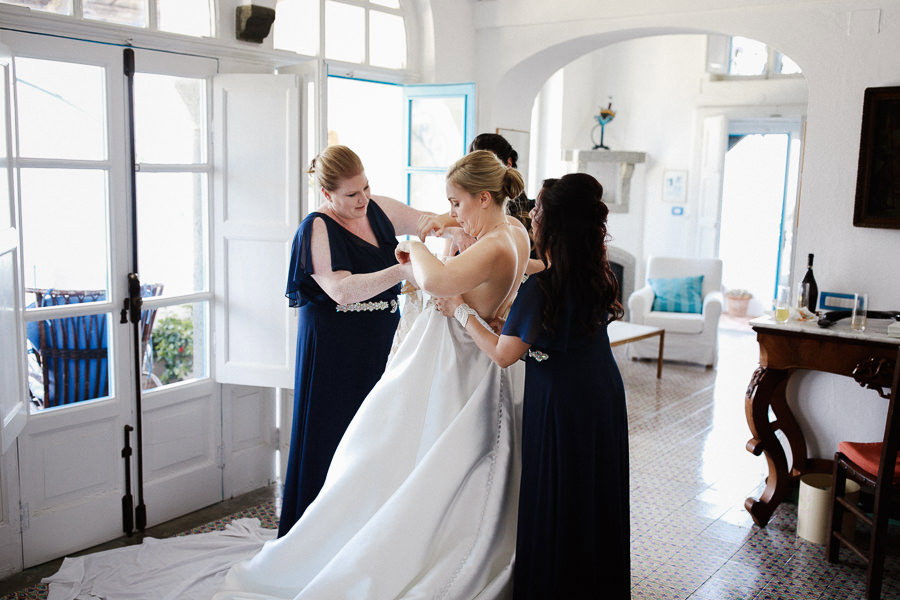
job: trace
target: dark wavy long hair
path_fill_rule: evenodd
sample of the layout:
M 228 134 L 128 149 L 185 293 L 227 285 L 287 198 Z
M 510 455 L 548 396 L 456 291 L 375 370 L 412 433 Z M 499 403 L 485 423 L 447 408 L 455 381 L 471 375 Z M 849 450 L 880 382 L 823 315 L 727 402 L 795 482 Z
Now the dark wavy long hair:
M 557 179 L 546 179 L 537 199 L 534 217 L 534 236 L 537 255 L 548 268 L 537 280 L 546 299 L 542 321 L 544 327 L 551 333 L 555 331 L 558 317 L 567 301 L 572 300 L 574 308 L 574 324 L 591 332 L 625 315 L 618 297 L 619 284 L 608 262 L 607 251 L 607 220 L 609 209 L 602 201 L 603 188 L 595 178 L 585 173 L 572 173 Z

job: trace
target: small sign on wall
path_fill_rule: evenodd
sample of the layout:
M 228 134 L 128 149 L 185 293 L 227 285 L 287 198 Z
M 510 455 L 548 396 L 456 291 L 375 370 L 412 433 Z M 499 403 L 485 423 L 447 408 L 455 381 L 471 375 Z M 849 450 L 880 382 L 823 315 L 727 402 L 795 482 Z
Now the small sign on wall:
M 687 171 L 683 170 L 664 170 L 664 177 L 662 197 L 664 202 L 679 204 L 684 204 L 686 200 L 686 185 Z

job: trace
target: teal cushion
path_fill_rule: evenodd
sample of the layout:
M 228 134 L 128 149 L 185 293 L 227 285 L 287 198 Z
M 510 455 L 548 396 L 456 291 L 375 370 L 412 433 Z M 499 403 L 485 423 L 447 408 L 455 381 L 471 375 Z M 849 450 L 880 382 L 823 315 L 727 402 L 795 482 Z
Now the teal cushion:
M 657 311 L 689 313 L 702 313 L 702 285 L 703 275 L 694 277 L 649 279 L 648 282 L 655 294 L 652 310 Z

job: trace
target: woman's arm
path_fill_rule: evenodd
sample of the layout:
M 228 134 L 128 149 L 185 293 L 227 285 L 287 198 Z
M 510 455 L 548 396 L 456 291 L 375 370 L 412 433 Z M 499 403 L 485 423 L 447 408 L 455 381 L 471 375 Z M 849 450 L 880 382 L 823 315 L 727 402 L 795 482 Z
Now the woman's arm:
M 495 246 L 499 243 L 495 240 L 485 239 L 457 256 L 451 258 L 445 263 L 434 257 L 425 245 L 414 240 L 401 242 L 395 252 L 400 263 L 411 262 L 413 275 L 419 287 L 434 296 L 440 297 L 455 296 L 473 289 L 490 278 L 498 255 Z
M 543 261 L 539 260 L 540 259 L 529 258 L 526 265 L 525 274 L 530 275 L 543 271 L 545 268 Z
M 439 214 L 427 211 L 421 211 L 389 197 L 379 196 L 371 196 L 373 200 L 379 205 L 393 224 L 397 235 L 416 235 L 422 242 L 428 234 L 437 237 L 448 237 L 451 241 L 451 248 L 462 250 L 469 246 L 475 240 L 462 231 L 457 221 L 447 213 Z
M 436 214 L 426 213 L 421 216 L 417 224 L 417 234 L 420 240 L 424 240 L 426 236 L 431 235 L 437 237 L 452 237 L 451 233 L 453 229 L 457 229 L 461 232 L 458 222 L 448 213 Z M 463 233 L 461 235 L 468 235 Z
M 376 202 L 386 215 L 393 225 L 397 235 L 417 235 L 422 239 L 436 226 L 440 226 L 440 222 L 434 212 L 421 211 L 389 197 L 372 195 L 371 200 Z
M 397 264 L 377 272 L 369 273 L 353 274 L 346 270 L 332 271 L 330 248 L 327 227 L 321 218 L 313 221 L 311 245 L 312 264 L 314 272 L 312 277 L 325 293 L 338 304 L 349 304 L 366 300 L 402 281 L 411 277 L 411 269 L 408 265 Z
M 502 367 L 506 367 L 512 364 L 526 353 L 531 346 L 517 336 L 499 335 L 488 329 L 477 319 L 473 316 L 467 320 L 465 327 L 478 348 L 486 354 L 497 364 Z M 445 316 L 453 317 L 457 307 L 462 305 L 462 298 L 457 296 L 450 298 L 445 298 L 436 301 L 436 305 Z

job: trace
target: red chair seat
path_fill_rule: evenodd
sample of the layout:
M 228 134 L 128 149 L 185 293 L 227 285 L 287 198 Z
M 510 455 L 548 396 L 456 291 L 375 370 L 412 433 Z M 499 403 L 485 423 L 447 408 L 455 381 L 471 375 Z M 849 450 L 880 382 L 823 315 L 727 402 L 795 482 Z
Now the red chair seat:
M 869 473 L 873 478 L 877 477 L 882 449 L 882 442 L 877 442 L 865 443 L 844 441 L 839 443 L 839 451 L 855 464 Z M 900 453 L 898 453 L 894 471 L 893 483 L 896 484 L 900 483 Z

